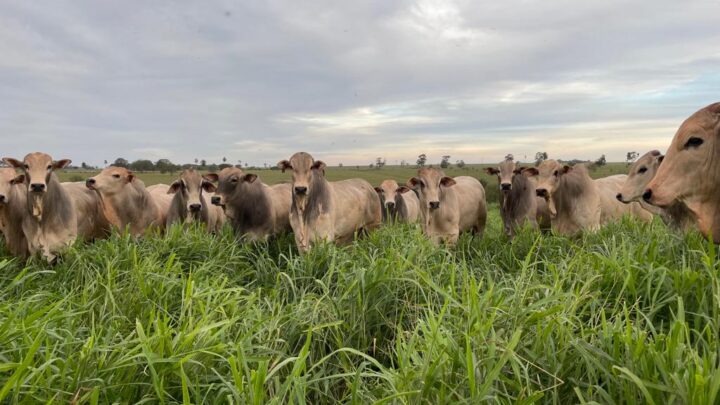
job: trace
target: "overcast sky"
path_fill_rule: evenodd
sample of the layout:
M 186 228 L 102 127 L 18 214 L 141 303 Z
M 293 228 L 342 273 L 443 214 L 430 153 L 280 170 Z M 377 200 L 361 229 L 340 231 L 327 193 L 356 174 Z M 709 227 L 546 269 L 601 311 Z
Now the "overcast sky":
M 331 164 L 366 164 L 381 155 L 391 164 L 402 159 L 413 162 L 419 153 L 427 153 L 431 163 L 445 154 L 470 162 L 498 161 L 508 152 L 523 160 L 542 150 L 557 158 L 595 158 L 604 152 L 610 160 L 623 160 L 627 151 L 665 150 L 680 122 L 700 107 L 720 100 L 720 1 L 454 1 L 450 0 L 304 1 L 103 1 L 91 0 L 39 1 L 15 0 L 0 2 L 0 155 L 18 157 L 37 149 L 73 161 L 100 165 L 104 159 L 168 158 L 176 162 L 188 162 L 196 158 L 273 164 L 302 149 Z

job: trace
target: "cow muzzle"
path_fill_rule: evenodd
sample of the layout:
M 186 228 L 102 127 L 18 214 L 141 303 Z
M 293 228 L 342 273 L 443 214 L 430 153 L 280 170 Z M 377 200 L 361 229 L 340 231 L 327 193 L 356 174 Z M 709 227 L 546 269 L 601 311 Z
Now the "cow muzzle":
M 298 186 L 294 187 L 294 193 L 297 195 L 301 195 L 303 196 L 307 194 L 307 192 L 308 188 L 303 186 Z
M 537 189 L 536 190 L 536 195 L 539 197 L 548 198 L 549 196 L 547 189 L 541 188 Z
M 211 204 L 215 205 L 216 206 L 220 206 L 222 207 L 224 205 L 220 196 L 214 196 L 212 197 L 211 198 Z
M 0 195 L 0 204 L 3 204 L 7 202 L 7 199 L 5 195 Z
M 510 191 L 512 187 L 511 184 L 512 183 L 502 183 L 501 186 L 501 190 L 504 191 Z
M 93 178 L 88 178 L 85 183 L 85 184 L 88 189 L 95 190 L 96 180 Z
M 30 184 L 30 191 L 36 193 L 41 193 L 46 191 L 46 185 L 43 183 L 34 183 Z
M 643 200 L 649 203 L 651 203 L 652 197 L 653 197 L 653 193 L 651 189 L 647 189 L 643 194 L 642 196 Z
M 432 201 L 430 202 L 429 203 L 429 208 L 435 210 L 433 209 L 438 209 L 440 206 L 440 202 L 438 201 Z
M 393 202 L 387 202 L 385 205 L 387 209 L 392 211 L 393 210 L 395 209 L 395 203 Z
M 188 205 L 188 208 L 190 212 L 196 213 L 200 211 L 203 205 L 195 203 L 197 204 L 192 204 Z

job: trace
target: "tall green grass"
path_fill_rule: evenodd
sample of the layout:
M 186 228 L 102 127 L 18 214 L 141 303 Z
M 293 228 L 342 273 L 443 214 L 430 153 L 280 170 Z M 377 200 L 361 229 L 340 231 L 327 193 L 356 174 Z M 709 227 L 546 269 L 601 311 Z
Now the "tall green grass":
M 234 403 L 238 404 L 291 403 L 412 404 L 471 403 L 717 403 L 720 380 L 718 364 L 720 289 L 716 248 L 697 235 L 676 236 L 658 221 L 647 225 L 626 220 L 575 240 L 523 230 L 512 243 L 502 236 L 497 210 L 493 209 L 486 237 L 480 241 L 465 234 L 455 250 L 432 246 L 415 226 L 388 226 L 347 247 L 323 246 L 299 257 L 289 235 L 267 243 L 238 245 L 229 231 L 211 238 L 200 230 L 172 229 L 167 236 L 138 240 L 120 235 L 91 244 L 75 246 L 56 267 L 35 260 L 25 265 L 4 255 L 0 262 L 0 403 Z

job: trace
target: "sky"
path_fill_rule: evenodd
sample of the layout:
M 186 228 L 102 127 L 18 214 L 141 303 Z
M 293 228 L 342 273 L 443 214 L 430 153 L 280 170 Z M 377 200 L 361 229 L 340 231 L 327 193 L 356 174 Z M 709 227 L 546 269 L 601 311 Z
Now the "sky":
M 0 2 L 0 155 L 20 158 L 33 150 L 98 166 L 119 156 L 130 160 L 167 158 L 180 164 L 198 159 L 272 165 L 302 150 L 329 164 L 368 164 L 381 156 L 390 164 L 415 161 L 422 152 L 431 164 L 444 155 L 470 163 L 492 163 L 511 153 L 522 162 L 545 150 L 551 158 L 594 159 L 604 153 L 609 161 L 623 161 L 627 151 L 666 150 L 679 124 L 693 112 L 720 99 L 720 1 L 485 1 L 443 0 L 299 1 L 71 0 L 43 1 L 7 0 Z

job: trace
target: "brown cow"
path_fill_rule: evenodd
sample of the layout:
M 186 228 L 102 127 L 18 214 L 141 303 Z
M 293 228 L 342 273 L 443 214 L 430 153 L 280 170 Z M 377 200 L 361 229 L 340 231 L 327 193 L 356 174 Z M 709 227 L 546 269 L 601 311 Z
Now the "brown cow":
M 169 227 L 176 223 L 186 223 L 199 222 L 205 224 L 208 232 L 215 233 L 219 232 L 224 224 L 225 220 L 225 215 L 221 207 L 209 204 L 216 189 L 215 185 L 209 180 L 193 169 L 187 169 L 182 172 L 179 179 L 172 183 L 167 192 L 169 194 L 174 194 L 166 220 L 166 226 Z
M 368 231 L 380 226 L 382 219 L 380 201 L 374 189 L 367 181 L 360 179 L 353 179 L 329 183 L 325 177 L 325 162 L 315 161 L 312 156 L 304 152 L 298 152 L 288 160 L 279 161 L 278 167 L 283 170 L 292 169 L 292 187 L 293 195 L 290 213 L 290 221 L 298 248 L 302 252 L 309 250 L 316 242 L 324 240 L 345 243 L 350 242 L 358 231 Z
M 172 197 L 167 194 L 170 186 L 164 185 L 157 185 L 146 188 L 143 182 L 130 171 L 124 168 L 111 166 L 105 169 L 97 176 L 89 178 L 86 182 L 87 188 L 96 192 L 100 197 L 105 215 L 112 225 L 122 230 L 128 228 L 131 235 L 140 236 L 149 228 L 164 230 L 164 228 Z
M 375 188 L 380 198 L 383 209 L 383 220 L 389 222 L 396 221 L 410 223 L 418 222 L 420 213 L 419 200 L 417 194 L 405 186 L 400 187 L 395 180 L 384 180 L 379 187 Z
M 252 241 L 261 240 L 291 230 L 289 216 L 292 198 L 291 193 L 291 185 L 287 183 L 269 186 L 262 182 L 256 174 L 244 173 L 240 168 L 229 167 L 222 170 L 219 174 L 211 173 L 206 176 L 210 181 L 218 183 L 216 194 L 212 199 L 213 204 L 223 208 L 238 237 Z
M 487 211 L 484 187 L 477 179 L 467 176 L 461 176 L 454 178 L 446 177 L 442 171 L 431 168 L 423 168 L 418 170 L 417 176 L 408 180 L 407 185 L 418 193 L 423 231 L 436 244 L 443 242 L 449 245 L 453 245 L 457 242 L 460 232 L 470 230 L 482 236 L 486 223 Z
M 2 232 L 6 246 L 11 254 L 25 259 L 29 254 L 27 242 L 22 227 L 23 219 L 27 210 L 27 189 L 24 184 L 24 175 L 17 175 L 15 169 L 9 168 L 0 168 L 0 231 Z
M 524 171 L 534 176 L 538 176 L 538 183 L 536 187 L 537 195 L 544 198 L 548 204 L 548 209 L 552 218 L 552 228 L 560 234 L 571 236 L 586 230 L 594 231 L 607 222 L 618 219 L 626 214 L 631 214 L 647 221 L 652 220 L 652 214 L 642 208 L 638 203 L 622 204 L 615 197 L 626 175 L 619 175 L 593 180 L 589 175 L 585 165 L 565 166 L 554 160 L 548 160 L 541 163 L 538 168 L 529 168 Z
M 547 230 L 548 221 L 546 205 L 543 199 L 537 196 L 535 190 L 535 184 L 527 173 L 523 173 L 524 167 L 518 167 L 512 159 L 506 159 L 496 167 L 489 167 L 484 170 L 491 175 L 497 175 L 499 184 L 500 196 L 500 207 L 505 233 L 512 239 L 517 229 L 522 227 L 526 222 L 534 229 L 539 228 L 539 222 L 546 227 L 542 230 Z
M 618 200 L 624 203 L 629 203 L 635 201 L 639 202 L 645 209 L 659 215 L 662 220 L 669 226 L 674 229 L 685 230 L 693 228 L 695 223 L 695 216 L 687 207 L 684 203 L 677 201 L 667 207 L 663 208 L 650 205 L 642 199 L 642 195 L 647 188 L 647 186 L 654 177 L 664 157 L 659 151 L 655 150 L 646 153 L 630 166 L 628 177 L 617 196 Z
M 50 263 L 78 238 L 91 239 L 107 235 L 108 225 L 100 208 L 100 201 L 91 193 L 85 193 L 72 183 L 60 183 L 54 171 L 65 167 L 72 162 L 67 159 L 54 161 L 48 154 L 38 152 L 29 154 L 21 161 L 10 158 L 5 158 L 6 163 L 24 172 L 24 180 L 27 187 L 27 212 L 23 217 L 22 226 L 30 255 L 41 253 Z
M 675 135 L 662 163 L 643 195 L 643 200 L 660 207 L 669 207 L 678 201 L 684 203 L 695 216 L 698 229 L 707 237 L 720 244 L 720 181 L 720 102 L 710 105 L 696 112 L 682 123 Z

